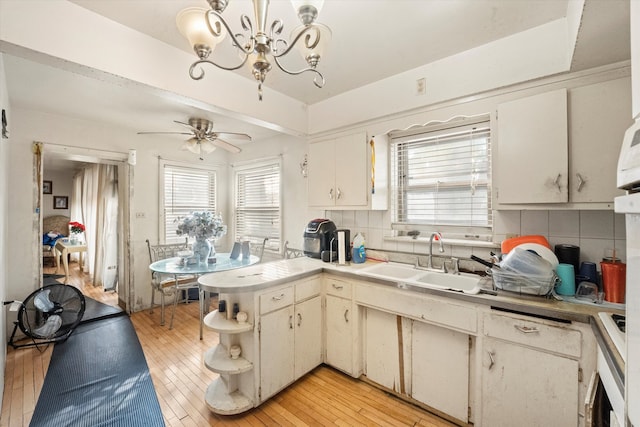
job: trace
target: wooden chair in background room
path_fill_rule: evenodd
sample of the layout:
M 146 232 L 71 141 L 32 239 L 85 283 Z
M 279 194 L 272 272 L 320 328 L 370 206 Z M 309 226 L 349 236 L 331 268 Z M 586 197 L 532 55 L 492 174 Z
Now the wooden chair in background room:
M 175 312 L 175 307 L 180 297 L 181 292 L 185 291 L 185 301 L 188 301 L 188 289 L 198 289 L 197 277 L 194 275 L 183 275 L 163 274 L 152 271 L 151 285 L 152 289 L 150 314 L 152 314 L 155 306 L 155 296 L 156 292 L 160 292 L 161 301 L 160 305 L 161 307 L 160 324 L 162 327 L 165 323 L 165 296 L 174 295 L 174 302 L 170 322 L 169 329 L 172 329 Z M 148 239 L 146 241 L 148 247 L 150 263 L 160 260 L 178 256 L 177 253 L 189 249 L 188 238 L 182 243 L 151 245 Z

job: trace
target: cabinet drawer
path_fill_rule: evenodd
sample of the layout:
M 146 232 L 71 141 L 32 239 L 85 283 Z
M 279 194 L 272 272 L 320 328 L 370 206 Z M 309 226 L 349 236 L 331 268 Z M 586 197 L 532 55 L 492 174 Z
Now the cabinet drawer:
M 445 299 L 439 299 L 408 291 L 385 287 L 361 285 L 357 284 L 355 288 L 355 298 L 357 303 L 380 308 L 393 313 L 422 320 L 468 332 L 474 335 L 477 331 L 477 312 L 475 307 L 451 303 Z
M 548 325 L 540 322 L 491 313 L 486 313 L 484 320 L 484 334 L 486 336 L 534 347 L 548 351 L 578 358 L 581 356 L 581 346 L 582 336 L 580 331 L 557 326 Z
M 320 277 L 316 277 L 308 279 L 295 283 L 295 301 L 296 303 L 310 298 L 320 294 L 321 292 L 321 287 L 322 283 Z
M 332 295 L 345 298 L 352 298 L 352 286 L 350 282 L 330 278 L 325 281 L 325 293 L 328 295 Z
M 293 286 L 287 286 L 289 287 L 282 288 L 264 293 L 265 294 L 260 295 L 260 313 L 262 314 L 270 312 L 293 304 L 294 300 L 294 290 Z

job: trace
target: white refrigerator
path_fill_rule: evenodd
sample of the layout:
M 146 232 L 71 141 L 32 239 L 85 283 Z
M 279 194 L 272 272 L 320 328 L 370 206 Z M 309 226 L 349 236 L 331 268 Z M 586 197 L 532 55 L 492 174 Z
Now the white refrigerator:
M 615 209 L 617 213 L 625 214 L 627 259 L 626 296 L 625 300 L 626 310 L 626 353 L 625 376 L 625 409 L 626 417 L 630 425 L 640 426 L 640 119 L 626 131 L 618 164 L 617 184 L 619 188 L 626 190 L 628 194 L 615 198 Z

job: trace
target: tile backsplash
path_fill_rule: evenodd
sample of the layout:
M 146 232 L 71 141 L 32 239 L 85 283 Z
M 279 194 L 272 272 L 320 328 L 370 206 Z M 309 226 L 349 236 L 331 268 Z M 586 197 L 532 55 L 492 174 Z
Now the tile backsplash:
M 489 251 L 499 252 L 499 245 L 508 235 L 522 235 L 537 234 L 545 236 L 553 248 L 554 244 L 565 243 L 579 246 L 581 251 L 581 261 L 599 262 L 603 258 L 605 251 L 615 249 L 617 257 L 626 262 L 625 220 L 623 215 L 607 210 L 548 210 L 525 210 L 521 211 L 494 211 L 493 242 L 497 243 L 497 248 L 465 246 L 447 246 L 444 256 L 452 256 L 467 258 L 472 254 L 485 258 L 489 257 Z M 427 254 L 428 248 L 426 238 L 415 241 L 400 241 L 389 238 L 395 234 L 391 228 L 390 213 L 386 211 L 326 211 L 326 217 L 334 221 L 338 228 L 346 228 L 351 230 L 351 239 L 358 231 L 364 234 L 367 247 L 384 251 L 423 255 Z

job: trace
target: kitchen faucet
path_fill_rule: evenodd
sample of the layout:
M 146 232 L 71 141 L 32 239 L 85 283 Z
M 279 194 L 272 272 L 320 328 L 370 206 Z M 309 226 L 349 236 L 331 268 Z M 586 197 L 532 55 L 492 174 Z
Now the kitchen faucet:
M 444 253 L 444 248 L 442 240 L 442 236 L 440 232 L 432 232 L 429 241 L 429 248 L 428 261 L 427 268 L 429 269 L 433 269 L 432 260 L 433 255 L 432 254 L 432 249 L 434 237 L 436 237 L 439 242 L 440 246 L 439 247 L 439 251 L 440 253 Z M 443 264 L 443 271 L 446 272 L 446 267 L 444 263 Z

